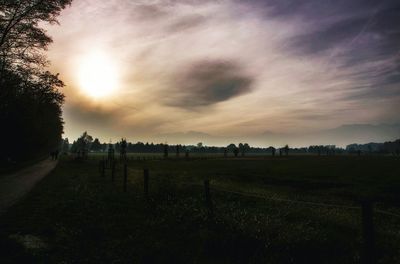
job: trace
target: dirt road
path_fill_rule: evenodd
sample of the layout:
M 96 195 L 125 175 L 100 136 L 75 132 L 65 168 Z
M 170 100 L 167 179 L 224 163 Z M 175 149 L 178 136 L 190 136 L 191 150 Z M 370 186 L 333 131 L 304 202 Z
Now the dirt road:
M 14 173 L 0 177 L 0 215 L 4 212 L 32 189 L 36 183 L 53 170 L 57 164 L 57 161 L 53 161 L 48 159 Z

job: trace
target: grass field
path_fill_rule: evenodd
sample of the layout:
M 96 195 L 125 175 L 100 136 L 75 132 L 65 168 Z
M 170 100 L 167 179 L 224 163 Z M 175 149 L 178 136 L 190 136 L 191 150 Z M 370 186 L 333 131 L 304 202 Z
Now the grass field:
M 367 199 L 375 201 L 374 219 L 376 232 L 377 253 L 380 263 L 400 263 L 400 219 L 395 215 L 400 215 L 400 160 L 395 157 L 371 156 L 320 156 L 258 157 L 230 159 L 195 157 L 190 159 L 146 160 L 134 158 L 128 161 L 128 180 L 127 193 L 123 192 L 123 164 L 117 164 L 114 182 L 111 181 L 111 171 L 107 169 L 104 177 L 100 176 L 98 165 L 101 155 L 92 155 L 89 160 L 79 162 L 64 158 L 53 172 L 46 178 L 22 201 L 9 210 L 0 220 L 0 263 L 30 262 L 45 263 L 260 263 L 359 263 L 362 243 L 360 201 Z M 205 204 L 203 180 L 209 178 L 215 217 L 209 218 Z M 149 197 L 145 198 L 143 192 L 143 168 L 150 170 Z

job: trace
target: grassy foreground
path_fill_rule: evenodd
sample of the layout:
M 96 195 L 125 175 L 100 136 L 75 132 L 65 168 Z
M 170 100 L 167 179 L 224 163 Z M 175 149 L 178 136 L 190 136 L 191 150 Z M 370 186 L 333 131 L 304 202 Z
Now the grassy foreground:
M 66 159 L 62 160 L 54 171 L 40 183 L 26 198 L 0 217 L 0 263 L 221 263 L 359 263 L 361 252 L 361 220 L 358 200 L 369 198 L 377 201 L 376 208 L 393 214 L 400 214 L 400 173 L 399 160 L 393 157 L 295 157 L 232 159 L 181 159 L 128 161 L 128 192 L 123 192 L 123 176 L 121 163 L 117 167 L 114 183 L 111 179 L 111 173 L 108 169 L 104 178 L 100 176 L 96 157 L 82 163 Z M 381 263 L 400 263 L 400 218 L 376 212 L 374 216 L 377 240 L 377 254 Z M 215 218 L 209 219 L 204 200 L 203 179 L 210 179 Z M 150 168 L 150 196 L 146 200 L 143 194 L 143 168 Z M 324 206 L 319 203 L 328 204 L 338 206 Z

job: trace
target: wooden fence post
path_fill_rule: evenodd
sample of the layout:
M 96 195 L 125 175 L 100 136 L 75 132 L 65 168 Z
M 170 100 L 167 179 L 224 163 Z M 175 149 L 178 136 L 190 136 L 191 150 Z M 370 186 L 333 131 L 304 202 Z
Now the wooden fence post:
M 205 196 L 205 200 L 208 211 L 208 217 L 209 219 L 213 218 L 214 214 L 212 202 L 210 191 L 210 181 L 208 180 L 204 180 Z
M 125 162 L 124 166 L 124 170 L 123 185 L 123 189 L 125 193 L 127 190 L 127 165 Z
M 149 189 L 149 171 L 146 167 L 146 169 L 144 169 L 144 194 L 146 198 L 148 197 Z
M 375 242 L 375 237 L 373 219 L 373 203 L 370 201 L 362 201 L 362 237 L 363 241 L 362 264 L 373 264 L 377 263 L 376 259 Z

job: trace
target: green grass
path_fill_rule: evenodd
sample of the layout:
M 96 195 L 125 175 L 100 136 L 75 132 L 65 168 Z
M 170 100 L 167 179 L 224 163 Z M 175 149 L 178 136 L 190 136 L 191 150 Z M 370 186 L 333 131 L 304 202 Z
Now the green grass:
M 360 258 L 361 238 L 360 210 L 335 207 L 329 207 L 267 199 L 261 197 L 344 205 L 358 207 L 358 201 L 366 198 L 375 200 L 377 208 L 399 214 L 400 189 L 400 175 L 399 160 L 393 157 L 350 157 L 346 156 L 326 157 L 311 157 L 301 156 L 268 158 L 256 157 L 241 159 L 204 159 L 200 157 L 190 159 L 148 160 L 129 160 L 128 165 L 128 193 L 123 192 L 121 163 L 117 167 L 115 182 L 111 182 L 110 170 L 102 178 L 98 172 L 98 155 L 83 163 L 66 159 L 62 160 L 54 171 L 47 177 L 22 201 L 9 210 L 0 220 L 0 262 L 79 263 L 244 263 L 358 263 Z M 400 219 L 376 213 L 374 217 L 377 236 L 377 250 L 381 263 L 398 263 L 400 259 Z M 215 218 L 210 220 L 205 207 L 203 184 L 203 179 L 210 179 L 212 199 L 215 207 Z M 143 194 L 143 168 L 150 168 L 150 197 L 146 200 Z M 23 247 L 21 241 L 32 236 L 41 242 L 30 248 Z

